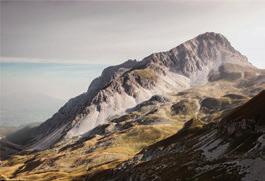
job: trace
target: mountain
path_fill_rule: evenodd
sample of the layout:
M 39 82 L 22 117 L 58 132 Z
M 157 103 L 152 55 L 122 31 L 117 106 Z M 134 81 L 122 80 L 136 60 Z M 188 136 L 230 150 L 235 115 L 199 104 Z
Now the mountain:
M 0 158 L 1 160 L 4 159 L 8 158 L 9 156 L 22 150 L 23 148 L 20 146 L 8 141 L 9 140 L 0 139 Z
M 224 121 L 229 121 L 224 125 L 230 125 L 230 120 L 226 119 L 236 110 L 237 110 L 248 101 L 252 91 L 258 89 L 265 88 L 265 84 L 257 84 L 253 87 L 246 87 L 243 89 L 236 87 L 234 82 L 220 80 L 205 85 L 188 89 L 171 95 L 166 97 L 157 95 L 147 100 L 132 108 L 125 114 L 112 119 L 108 123 L 100 125 L 93 129 L 84 137 L 80 139 L 65 143 L 58 143 L 51 148 L 43 151 L 31 152 L 25 150 L 14 155 L 3 161 L 0 167 L 0 175 L 7 179 L 14 179 L 18 178 L 26 180 L 100 180 L 123 180 L 126 178 L 136 178 L 140 175 L 143 180 L 150 180 L 150 176 L 165 178 L 158 173 L 162 173 L 171 178 L 183 178 L 179 174 L 183 173 L 184 178 L 189 178 L 187 174 L 193 176 L 194 172 L 185 171 L 191 167 L 191 169 L 198 168 L 197 172 L 202 174 L 201 180 L 222 180 L 225 178 L 230 178 L 227 180 L 241 180 L 242 176 L 238 175 L 238 167 L 232 168 L 232 173 L 225 177 L 229 171 L 222 169 L 219 173 L 219 169 L 222 165 L 215 170 L 204 173 L 204 168 L 212 168 L 230 154 L 223 154 L 225 149 L 229 148 L 229 152 L 234 153 L 227 160 L 244 157 L 246 150 L 254 147 L 261 148 L 256 140 L 260 133 L 247 135 L 230 139 L 221 127 Z M 257 165 L 261 163 L 258 155 L 262 153 L 258 148 L 248 159 L 242 162 L 248 164 Z M 253 111 L 259 104 L 255 103 L 250 105 Z M 260 175 L 258 167 L 254 169 L 258 172 L 252 174 Z M 195 165 L 189 165 L 185 167 L 188 162 L 194 163 Z M 239 149 L 235 152 L 230 150 L 236 148 Z M 259 96 L 256 100 L 264 100 Z M 216 178 L 211 177 L 213 172 L 213 176 L 220 175 Z M 183 164 L 183 168 L 177 167 Z M 241 84 L 240 80 L 236 85 Z M 257 139 L 262 141 L 262 137 Z M 241 141 L 246 139 L 246 143 Z M 175 155 L 176 151 L 180 155 Z M 210 167 L 206 167 L 209 162 Z M 263 180 L 260 176 L 258 180 Z M 242 148 L 243 152 L 239 152 Z M 248 160 L 251 158 L 256 160 Z M 259 106 L 262 108 L 263 104 Z
M 106 170 L 86 179 L 90 180 L 124 180 L 125 177 L 128 180 L 220 180 L 263 180 L 265 176 L 264 170 L 265 168 L 265 159 L 264 161 L 265 148 L 265 89 L 262 92 L 243 105 L 235 109 L 227 115 L 218 123 L 214 123 L 209 125 L 203 126 L 199 120 L 193 119 L 186 123 L 183 129 L 176 134 L 168 138 L 147 147 L 130 160 L 123 163 L 113 170 Z
M 30 128 L 7 137 L 7 141 L 14 141 L 22 150 L 18 150 L 2 160 L 0 167 L 0 177 L 7 179 L 38 180 L 128 180 L 161 180 L 184 179 L 195 180 L 253 180 L 254 175 L 258 181 L 262 179 L 260 172 L 264 164 L 262 159 L 263 149 L 262 137 L 263 115 L 263 97 L 265 86 L 265 71 L 254 67 L 248 62 L 247 58 L 234 49 L 223 35 L 214 33 L 204 33 L 166 52 L 155 53 L 139 61 L 130 60 L 122 64 L 106 68 L 100 77 L 96 78 L 88 88 L 87 92 L 72 99 L 48 120 L 36 128 Z M 243 171 L 242 165 L 250 169 Z
M 247 61 L 247 58 L 234 49 L 229 42 L 223 35 L 214 33 L 205 33 L 194 38 L 166 52 L 155 53 L 145 58 L 139 62 L 131 60 L 119 65 L 106 68 L 102 73 L 102 75 L 94 80 L 89 87 L 86 93 L 80 95 L 72 99 L 68 102 L 56 113 L 49 119 L 38 127 L 32 130 L 31 136 L 23 141 L 30 145 L 30 149 L 41 150 L 48 148 L 63 139 L 67 139 L 83 135 L 98 125 L 106 123 L 108 119 L 115 117 L 117 115 L 124 114 L 126 110 L 144 101 L 157 94 L 167 94 L 184 90 L 194 86 L 203 85 L 208 82 L 223 79 L 228 79 L 235 80 L 241 78 L 247 78 L 255 75 L 259 71 Z

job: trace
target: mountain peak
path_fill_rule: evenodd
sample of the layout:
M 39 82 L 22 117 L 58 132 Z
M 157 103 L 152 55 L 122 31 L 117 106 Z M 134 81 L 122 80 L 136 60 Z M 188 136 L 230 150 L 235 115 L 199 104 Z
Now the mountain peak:
M 187 41 L 168 51 L 152 54 L 152 56 L 147 58 L 151 59 L 151 62 L 157 65 L 164 66 L 168 68 L 172 71 L 182 74 L 185 76 L 190 78 L 193 84 L 202 84 L 208 82 L 208 76 L 211 72 L 220 73 L 219 69 L 222 65 L 227 64 L 232 64 L 237 65 L 241 67 L 248 67 L 255 68 L 248 61 L 247 57 L 246 57 L 232 47 L 230 43 L 222 34 L 210 32 L 207 32 Z
M 207 32 L 202 34 L 201 34 L 194 38 L 195 39 L 198 41 L 208 41 L 212 43 L 219 44 L 227 48 L 228 48 L 233 51 L 236 51 L 232 46 L 228 39 L 223 35 L 219 33 L 211 32 Z
M 204 32 L 206 33 L 199 34 L 199 35 L 194 38 L 196 39 L 197 38 L 210 39 L 214 38 L 215 39 L 220 39 L 218 40 L 224 39 L 228 41 L 225 37 L 225 36 L 220 33 L 212 32 Z
M 244 72 L 249 71 L 251 66 L 248 62 L 246 57 L 242 55 L 232 47 L 227 39 L 222 35 L 217 33 L 207 32 L 187 41 L 172 49 L 165 52 L 155 53 L 145 58 L 141 61 L 130 60 L 119 65 L 107 67 L 100 76 L 92 81 L 86 93 L 80 95 L 72 99 L 67 103 L 51 118 L 33 130 L 28 142 L 36 142 L 31 147 L 34 149 L 45 149 L 62 139 L 66 139 L 83 135 L 98 125 L 107 123 L 110 118 L 116 115 L 121 115 L 127 110 L 134 107 L 138 104 L 149 99 L 154 95 L 159 95 L 169 93 L 182 91 L 196 85 L 203 85 L 209 82 L 209 75 L 214 74 L 214 80 L 230 77 L 237 79 L 244 77 Z M 227 68 L 236 66 L 237 72 L 238 66 L 243 67 L 238 73 Z

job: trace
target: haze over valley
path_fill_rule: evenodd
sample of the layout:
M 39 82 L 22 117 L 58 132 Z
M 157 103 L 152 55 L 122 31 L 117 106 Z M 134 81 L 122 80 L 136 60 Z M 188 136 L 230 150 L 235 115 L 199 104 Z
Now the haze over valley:
M 39 123 L 44 121 L 53 115 L 63 104 L 76 95 L 86 91 L 90 83 L 95 77 L 99 76 L 101 72 L 107 65 L 93 65 L 65 64 L 43 63 L 0 63 L 1 73 L 1 88 L 0 95 L 1 109 L 0 126 L 5 127 L 21 127 L 31 123 Z

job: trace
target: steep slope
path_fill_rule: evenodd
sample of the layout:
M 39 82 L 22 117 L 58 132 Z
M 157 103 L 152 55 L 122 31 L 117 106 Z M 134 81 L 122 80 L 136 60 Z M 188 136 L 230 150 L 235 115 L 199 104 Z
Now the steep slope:
M 9 155 L 11 155 L 17 152 L 22 150 L 24 148 L 20 147 L 20 146 L 8 141 L 9 140 L 4 139 L 0 139 L 0 160 L 3 160 L 9 157 Z
M 236 109 L 231 113 L 225 117 L 223 119 L 219 124 L 219 128 L 223 134 L 225 134 L 228 136 L 240 136 L 248 133 L 244 133 L 246 132 L 265 132 L 265 101 L 265 92 L 264 90 L 257 96 L 256 96 L 245 104 L 241 106 Z
M 131 108 L 157 94 L 163 95 L 181 91 L 197 85 L 203 85 L 210 81 L 215 81 L 224 79 L 233 81 L 242 78 L 251 78 L 260 72 L 248 62 L 247 58 L 234 49 L 228 41 L 223 35 L 214 33 L 205 33 L 194 38 L 166 52 L 155 53 L 145 58 L 139 62 L 130 60 L 122 64 L 105 69 L 100 77 L 95 79 L 91 84 L 87 92 L 72 99 L 67 103 L 51 118 L 36 128 L 31 130 L 30 136 L 22 141 L 28 145 L 30 149 L 41 150 L 49 148 L 60 140 L 64 140 L 78 136 L 82 136 L 98 125 L 106 123 L 111 119 L 117 115 L 124 114 L 127 109 Z
M 265 151 L 265 89 L 263 91 L 245 104 L 240 106 L 230 113 L 223 117 L 219 124 L 213 123 L 204 126 L 199 120 L 193 119 L 186 123 L 183 129 L 176 134 L 168 138 L 154 144 L 144 149 L 132 159 L 119 165 L 115 170 L 106 170 L 87 177 L 88 180 L 124 180 L 125 178 L 128 180 L 216 180 L 255 180 L 260 181 L 264 180 L 265 174 L 264 175 L 265 163 L 264 157 Z
M 183 126 L 187 122 L 185 130 L 189 130 L 193 127 L 201 128 L 204 124 L 217 122 L 230 112 L 234 108 L 246 102 L 251 96 L 251 91 L 256 90 L 265 89 L 265 85 L 260 81 L 248 87 L 241 88 L 240 86 L 243 80 L 235 81 L 230 81 L 221 80 L 210 82 L 205 85 L 193 87 L 189 89 L 169 95 L 156 95 L 132 108 L 128 109 L 124 115 L 120 115 L 112 119 L 109 119 L 107 123 L 100 125 L 83 135 L 81 139 L 74 139 L 68 140 L 66 144 L 62 141 L 54 145 L 51 149 L 47 149 L 43 151 L 33 152 L 24 151 L 12 156 L 8 159 L 3 161 L 0 167 L 0 175 L 8 179 L 37 180 L 84 180 L 88 174 L 88 179 L 96 173 L 113 168 L 125 161 L 132 158 L 143 149 L 178 132 Z M 197 143 L 196 139 L 192 141 L 191 137 L 180 136 L 179 140 L 192 145 Z M 200 121 L 190 122 L 187 121 L 195 118 Z M 168 153 L 158 149 L 159 154 Z M 207 140 L 201 144 L 208 144 Z M 212 142 L 212 137 L 208 140 Z M 177 144 L 174 148 L 178 148 Z

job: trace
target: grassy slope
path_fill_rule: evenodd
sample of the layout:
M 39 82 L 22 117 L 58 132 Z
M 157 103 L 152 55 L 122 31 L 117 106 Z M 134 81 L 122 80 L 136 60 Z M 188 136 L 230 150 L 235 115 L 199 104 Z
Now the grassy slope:
M 194 114 L 188 115 L 175 115 L 171 110 L 172 105 L 183 99 L 195 99 L 199 101 L 205 97 L 215 97 L 219 98 L 226 94 L 231 93 L 241 94 L 240 90 L 236 88 L 229 82 L 222 81 L 217 83 L 213 83 L 203 87 L 195 87 L 183 93 L 171 95 L 170 100 L 172 101 L 158 107 L 158 110 L 151 114 L 146 114 L 146 109 L 142 113 L 140 109 L 133 114 L 140 116 L 140 120 L 162 120 L 164 121 L 148 124 L 137 124 L 132 120 L 132 126 L 127 129 L 119 131 L 114 131 L 106 135 L 97 135 L 92 138 L 61 151 L 56 148 L 36 153 L 27 154 L 14 156 L 8 160 L 3 162 L 0 168 L 0 175 L 10 178 L 32 180 L 70 180 L 73 178 L 82 178 L 82 176 L 87 175 L 111 168 L 113 168 L 124 161 L 129 159 L 146 147 L 154 143 L 164 139 L 176 133 L 183 126 L 184 122 L 194 117 Z M 217 115 L 207 115 L 204 113 L 200 113 L 196 116 L 201 117 L 213 116 L 213 119 L 221 115 L 222 111 L 217 113 Z M 129 115 L 122 121 L 127 121 L 131 119 Z

